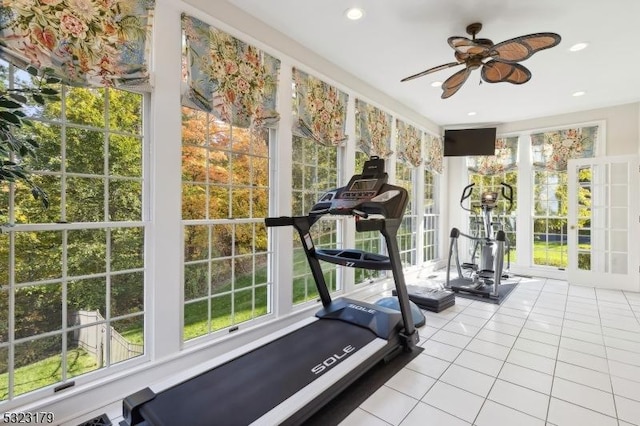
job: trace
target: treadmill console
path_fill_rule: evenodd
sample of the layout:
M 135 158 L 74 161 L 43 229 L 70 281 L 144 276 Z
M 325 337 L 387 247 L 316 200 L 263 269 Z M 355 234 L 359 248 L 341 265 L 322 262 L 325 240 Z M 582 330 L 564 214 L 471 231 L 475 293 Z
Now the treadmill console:
M 498 197 L 498 193 L 493 191 L 486 191 L 481 194 L 481 205 L 482 207 L 491 209 L 496 206 L 497 201 Z
M 340 194 L 341 198 L 348 199 L 356 199 L 371 198 L 376 195 L 380 186 L 384 183 L 379 179 L 359 179 L 349 183 L 347 190 Z
M 362 174 L 354 175 L 346 186 L 329 191 L 322 196 L 319 201 L 312 209 L 312 213 L 326 213 L 340 215 L 353 215 L 365 217 L 369 214 L 379 214 L 389 218 L 401 218 L 409 196 L 403 188 L 388 184 L 388 175 L 385 171 L 384 158 L 372 157 L 364 163 Z

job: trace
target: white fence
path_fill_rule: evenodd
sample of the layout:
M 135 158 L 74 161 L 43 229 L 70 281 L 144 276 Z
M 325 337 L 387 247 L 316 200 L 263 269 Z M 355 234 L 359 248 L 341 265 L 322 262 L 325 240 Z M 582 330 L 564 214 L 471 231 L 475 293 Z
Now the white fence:
M 144 349 L 143 345 L 131 343 L 116 331 L 113 327 L 108 327 L 99 311 L 78 311 L 73 314 L 73 319 L 72 324 L 82 326 L 73 332 L 73 338 L 77 345 L 92 355 L 96 358 L 99 366 L 105 366 L 107 358 L 107 351 L 109 351 L 109 363 L 114 364 L 134 357 L 143 354 Z M 107 328 L 109 328 L 109 333 L 107 333 Z

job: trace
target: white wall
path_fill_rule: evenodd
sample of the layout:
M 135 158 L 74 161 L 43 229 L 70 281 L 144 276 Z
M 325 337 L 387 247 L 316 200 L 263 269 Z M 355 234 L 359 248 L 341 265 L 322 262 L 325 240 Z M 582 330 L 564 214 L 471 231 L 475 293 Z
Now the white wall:
M 604 121 L 606 125 L 606 149 L 605 154 L 608 156 L 638 153 L 639 148 L 640 134 L 640 103 L 632 103 L 612 107 L 592 110 L 515 122 L 504 124 L 498 127 L 498 133 L 503 134 L 538 129 L 558 127 L 587 122 Z

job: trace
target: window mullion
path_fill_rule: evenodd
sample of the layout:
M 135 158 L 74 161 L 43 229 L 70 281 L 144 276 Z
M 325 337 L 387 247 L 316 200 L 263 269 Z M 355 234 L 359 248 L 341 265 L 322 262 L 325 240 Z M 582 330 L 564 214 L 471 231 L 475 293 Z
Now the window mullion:
M 61 148 L 60 155 L 61 153 L 60 178 L 61 182 L 60 201 L 60 218 L 61 222 L 67 222 L 66 207 L 66 199 L 67 201 L 66 192 L 66 157 L 67 159 L 66 150 L 67 121 L 66 116 L 66 100 L 68 89 L 66 86 L 62 86 L 61 95 L 61 142 L 60 140 Z
M 110 133 L 109 94 L 109 90 L 107 87 L 104 91 L 104 110 L 105 130 L 103 134 L 103 163 L 104 183 L 103 181 L 104 189 L 103 199 L 104 213 L 104 221 L 110 221 L 109 213 L 110 209 L 109 198 L 110 185 L 109 170 L 109 143 Z
M 10 400 L 14 397 L 15 371 L 15 314 L 16 310 L 15 301 L 15 293 L 16 289 L 15 280 L 15 232 L 9 232 L 9 280 L 9 304 L 8 345 L 8 394 L 7 398 Z

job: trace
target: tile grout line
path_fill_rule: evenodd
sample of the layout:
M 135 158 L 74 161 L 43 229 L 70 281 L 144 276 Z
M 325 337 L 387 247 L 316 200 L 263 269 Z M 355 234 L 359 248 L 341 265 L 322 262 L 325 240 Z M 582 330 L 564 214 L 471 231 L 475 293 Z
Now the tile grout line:
M 562 340 L 567 306 L 569 299 L 570 285 L 567 281 L 567 290 L 562 321 L 558 345 L 556 352 L 556 356 L 554 362 L 554 367 L 552 375 L 551 387 L 549 390 L 549 399 L 547 407 L 547 411 L 545 421 L 547 424 L 549 421 L 550 407 L 553 396 L 553 389 L 555 381 L 556 376 L 556 372 L 558 361 L 559 352 L 561 347 Z
M 514 344 L 510 347 L 506 357 L 505 358 L 500 369 L 495 376 L 493 383 L 486 395 L 482 404 L 472 423 L 475 424 L 480 414 L 486 403 L 491 392 L 494 387 L 503 368 L 507 361 L 506 361 L 510 354 L 519 336 L 522 332 L 531 312 L 531 310 L 529 310 L 525 319 L 525 321 L 514 341 Z M 541 294 L 543 289 L 546 284 L 547 279 L 545 279 L 545 283 L 538 292 L 536 297 L 536 302 Z M 514 293 L 513 290 L 503 302 L 509 300 Z M 512 407 L 507 407 L 517 411 L 529 415 L 531 415 L 527 413 L 525 413 Z M 501 309 L 499 307 L 494 313 L 491 318 Z M 535 301 L 532 305 L 532 310 L 535 305 Z
M 605 348 L 605 352 L 607 363 L 607 372 L 609 377 L 609 381 L 611 388 L 611 392 L 616 419 L 618 422 L 620 421 L 618 411 L 615 395 L 614 387 L 611 372 L 611 368 L 609 362 L 609 352 L 608 347 L 605 340 L 604 330 L 602 330 L 602 321 L 600 315 L 600 301 L 598 297 L 598 292 L 594 289 L 595 294 L 596 296 L 596 300 L 598 308 L 598 316 L 600 319 L 600 325 L 602 333 L 603 344 Z M 626 297 L 625 295 L 625 300 L 627 300 Z

